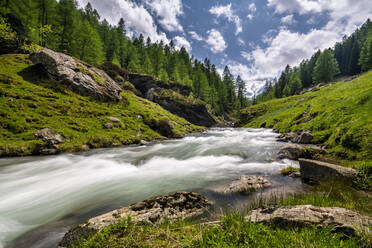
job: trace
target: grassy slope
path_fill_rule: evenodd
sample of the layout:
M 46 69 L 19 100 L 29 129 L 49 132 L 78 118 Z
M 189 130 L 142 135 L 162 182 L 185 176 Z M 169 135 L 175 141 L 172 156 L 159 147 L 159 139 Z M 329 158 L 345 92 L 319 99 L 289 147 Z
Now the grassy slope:
M 290 97 L 268 101 L 245 109 L 242 111 L 245 127 L 259 127 L 266 123 L 266 127 L 276 128 L 280 133 L 306 129 L 311 130 L 314 135 L 313 143 L 325 144 L 330 146 L 330 153 L 341 159 L 350 160 L 372 160 L 372 71 L 350 82 L 341 82 L 323 87 L 318 91 Z
M 129 144 L 136 143 L 140 140 L 149 140 L 162 138 L 160 134 L 150 128 L 146 123 L 164 118 L 171 120 L 175 127 L 175 131 L 179 134 L 189 133 L 185 125 L 189 123 L 183 119 L 172 114 L 162 108 L 158 105 L 136 96 L 130 91 L 122 92 L 123 100 L 118 103 L 103 103 L 92 100 L 87 97 L 83 97 L 56 85 L 41 82 L 37 72 L 35 68 L 25 55 L 0 55 L 0 156 L 23 155 L 29 155 L 44 142 L 34 139 L 33 134 L 43 128 L 51 128 L 64 135 L 67 140 L 61 146 L 61 150 L 66 152 L 79 151 L 83 144 L 88 144 L 92 147 L 110 147 L 113 143 L 122 144 Z M 109 116 L 117 117 L 123 121 L 110 130 L 102 128 Z M 199 127 L 191 125 L 192 131 L 197 131 Z M 137 119 L 136 115 L 142 115 L 144 119 Z M 143 136 L 136 137 L 139 131 Z

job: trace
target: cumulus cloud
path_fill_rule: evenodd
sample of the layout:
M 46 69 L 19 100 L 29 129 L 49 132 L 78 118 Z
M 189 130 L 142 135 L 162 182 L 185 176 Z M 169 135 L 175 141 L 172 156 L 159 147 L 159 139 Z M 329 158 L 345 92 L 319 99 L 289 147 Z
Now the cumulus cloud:
M 163 27 L 169 31 L 173 32 L 174 31 L 178 31 L 183 32 L 183 28 L 181 24 L 179 22 L 177 17 L 183 14 L 182 5 L 182 4 L 181 0 L 153 0 L 148 3 L 148 4 L 153 11 L 161 18 L 159 22 Z
M 189 33 L 193 39 L 194 39 L 198 41 L 202 41 L 203 39 L 201 36 L 194 31 L 190 31 Z
M 243 31 L 240 18 L 234 12 L 231 7 L 232 5 L 231 3 L 227 5 L 221 5 L 213 6 L 209 11 L 210 13 L 215 15 L 218 17 L 223 17 L 227 18 L 229 22 L 234 22 L 236 27 L 236 31 L 235 33 L 236 35 L 242 32 Z
M 181 49 L 183 46 L 189 53 L 192 49 L 192 45 L 191 47 L 190 41 L 189 43 L 186 38 L 179 36 L 177 36 L 173 38 L 175 45 L 176 49 Z
M 208 44 L 210 49 L 213 53 L 217 53 L 222 52 L 227 48 L 227 45 L 223 37 L 219 31 L 215 29 L 212 29 L 207 32 L 208 36 L 206 40 L 207 44 Z
M 290 24 L 288 25 L 293 24 L 297 21 L 295 21 L 294 18 L 293 14 L 291 14 L 286 16 L 285 16 L 281 18 L 281 22 L 284 24 Z
M 158 41 L 162 40 L 166 43 L 170 43 L 165 33 L 159 32 L 155 23 L 151 15 L 146 8 L 142 5 L 138 5 L 130 1 L 124 0 L 108 0 L 104 1 L 100 0 L 78 0 L 79 6 L 85 6 L 89 1 L 92 5 L 92 6 L 98 10 L 102 18 L 105 18 L 110 24 L 115 25 L 119 22 L 120 18 L 124 18 L 127 29 L 129 34 L 142 34 L 146 37 L 150 37 L 154 41 Z
M 352 3 L 348 0 L 320 0 L 316 1 L 304 0 L 268 0 L 268 6 L 274 8 L 278 14 L 287 14 L 280 19 L 284 23 L 288 24 L 293 21 L 293 14 L 310 14 L 315 15 L 324 14 L 328 15 L 329 19 L 328 23 L 323 27 L 318 29 L 313 29 L 305 33 L 301 33 L 292 31 L 285 27 L 275 31 L 270 30 L 262 39 L 264 45 L 260 47 L 254 47 L 252 51 L 248 52 L 242 52 L 241 56 L 247 60 L 248 65 L 244 65 L 236 62 L 231 62 L 231 72 L 242 73 L 242 78 L 247 81 L 247 87 L 253 87 L 264 86 L 266 78 L 272 78 L 278 76 L 280 72 L 288 64 L 292 66 L 298 65 L 302 60 L 310 57 L 316 50 L 331 47 L 345 35 L 349 35 L 372 14 L 372 10 L 370 6 L 370 0 L 359 0 Z M 307 23 L 312 23 L 316 20 L 312 16 Z

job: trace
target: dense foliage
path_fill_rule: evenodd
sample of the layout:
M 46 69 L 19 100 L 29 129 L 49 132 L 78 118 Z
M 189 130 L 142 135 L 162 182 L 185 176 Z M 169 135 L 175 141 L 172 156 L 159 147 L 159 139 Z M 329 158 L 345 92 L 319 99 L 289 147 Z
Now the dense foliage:
M 215 114 L 221 115 L 247 106 L 249 102 L 245 96 L 245 85 L 239 76 L 236 81 L 226 66 L 222 79 L 217 71 L 216 66 L 211 64 L 207 58 L 202 62 L 190 56 L 184 47 L 178 50 L 172 40 L 168 45 L 163 42 L 152 42 L 150 38 L 146 39 L 142 34 L 130 40 L 126 35 L 125 20 L 121 19 L 117 25 L 112 26 L 105 19 L 101 20 L 99 13 L 88 3 L 83 9 L 79 9 L 76 0 L 9 0 L 2 3 L 0 14 L 12 13 L 20 17 L 26 25 L 27 37 L 32 41 L 42 46 L 71 55 L 92 64 L 99 65 L 106 61 L 112 62 L 132 72 L 151 75 L 165 82 L 175 81 L 191 87 L 193 91 L 189 98 L 198 98 L 208 103 Z
M 266 84 L 264 92 L 257 96 L 257 102 L 265 101 L 276 98 L 280 98 L 297 94 L 303 89 L 309 88 L 320 83 L 327 83 L 333 81 L 335 76 L 339 77 L 352 76 L 372 69 L 372 23 L 369 18 L 366 22 L 349 37 L 345 36 L 342 42 L 336 43 L 333 49 L 326 49 L 323 51 L 318 51 L 309 59 L 303 60 L 300 65 L 292 68 L 288 64 L 279 78 Z

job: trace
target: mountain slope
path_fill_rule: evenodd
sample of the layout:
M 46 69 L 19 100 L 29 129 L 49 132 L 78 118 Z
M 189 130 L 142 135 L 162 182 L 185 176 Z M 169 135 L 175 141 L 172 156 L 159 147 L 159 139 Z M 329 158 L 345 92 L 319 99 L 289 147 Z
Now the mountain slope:
M 125 144 L 137 143 L 141 140 L 163 139 L 164 138 L 153 125 L 164 120 L 169 120 L 174 127 L 174 136 L 179 137 L 187 133 L 199 130 L 199 127 L 193 125 L 181 118 L 170 113 L 154 103 L 136 96 L 131 91 L 122 91 L 122 101 L 115 103 L 107 103 L 96 101 L 88 97 L 81 96 L 55 84 L 48 83 L 41 80 L 40 73 L 30 60 L 28 55 L 0 55 L 0 156 L 12 156 L 38 154 L 41 147 L 45 145 L 44 141 L 35 138 L 34 134 L 41 129 L 46 128 L 52 129 L 65 136 L 65 142 L 59 145 L 59 152 L 65 152 L 80 151 L 88 148 L 109 147 Z M 109 129 L 105 128 L 104 124 L 110 122 L 107 117 L 117 117 L 121 122 L 113 123 L 113 128 Z
M 304 129 L 311 130 L 314 135 L 313 143 L 326 144 L 329 148 L 329 152 L 339 158 L 351 160 L 372 160 L 372 71 L 371 71 L 354 80 L 349 82 L 340 82 L 321 87 L 319 91 L 269 101 L 253 106 L 247 108 L 241 111 L 242 124 L 246 127 L 268 127 L 276 129 L 282 133 Z

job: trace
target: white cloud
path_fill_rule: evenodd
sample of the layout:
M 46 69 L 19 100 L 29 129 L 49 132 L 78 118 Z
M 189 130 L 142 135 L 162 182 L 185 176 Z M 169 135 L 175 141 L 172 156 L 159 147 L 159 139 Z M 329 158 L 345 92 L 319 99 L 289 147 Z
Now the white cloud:
M 241 56 L 247 60 L 248 62 L 253 60 L 253 57 L 251 53 L 244 51 L 242 51 L 241 54 Z
M 212 29 L 207 32 L 208 36 L 208 37 L 206 41 L 209 46 L 210 50 L 214 53 L 223 52 L 227 47 L 227 45 L 223 37 L 219 31 L 215 29 Z
M 300 33 L 289 30 L 283 27 L 276 31 L 270 31 L 262 37 L 264 45 L 260 47 L 253 47 L 253 50 L 249 52 L 242 52 L 241 54 L 247 61 L 249 65 L 243 65 L 236 62 L 231 62 L 231 72 L 242 73 L 242 78 L 246 80 L 248 88 L 253 87 L 263 86 L 266 79 L 278 76 L 280 72 L 288 64 L 292 66 L 298 65 L 302 60 L 310 57 L 316 50 L 331 47 L 345 35 L 349 35 L 361 24 L 365 22 L 367 18 L 372 16 L 372 10 L 370 0 L 361 0 L 350 2 L 350 0 L 319 0 L 315 1 L 305 0 L 268 0 L 268 6 L 273 7 L 277 13 L 284 14 L 288 14 L 281 19 L 283 23 L 290 22 L 294 13 L 302 15 L 305 14 L 311 14 L 315 15 L 324 14 L 328 15 L 329 19 L 328 23 L 324 27 L 317 29 L 313 29 L 305 33 Z M 314 16 L 307 21 L 312 24 L 315 20 Z
M 255 3 L 251 3 L 248 8 L 250 8 L 248 9 L 252 12 L 256 12 L 257 9 Z
M 329 2 L 329 0 L 319 0 L 315 1 L 311 0 L 268 0 L 268 6 L 270 7 L 274 7 L 276 12 L 278 13 L 291 12 L 297 12 L 300 14 L 302 14 L 310 12 L 318 12 L 322 11 L 321 2 Z
M 100 0 L 78 0 L 79 6 L 85 6 L 89 1 L 99 12 L 101 17 L 106 19 L 110 24 L 115 25 L 119 22 L 120 18 L 123 17 L 129 34 L 142 34 L 146 37 L 150 37 L 154 41 L 158 41 L 162 40 L 166 43 L 169 43 L 166 34 L 162 32 L 159 32 L 152 17 L 145 7 L 126 0 L 108 0 L 104 1 Z
M 286 16 L 285 16 L 281 18 L 281 22 L 284 24 L 290 24 L 288 25 L 293 24 L 297 21 L 295 21 L 294 18 L 293 14 L 291 14 Z
M 173 40 L 174 40 L 176 49 L 181 49 L 183 46 L 189 53 L 192 49 L 190 42 L 187 41 L 186 38 L 178 36 L 174 37 Z
M 232 4 L 231 3 L 229 4 L 224 6 L 222 5 L 213 6 L 209 11 L 210 13 L 215 15 L 218 17 L 223 17 L 227 18 L 229 22 L 234 22 L 236 26 L 236 29 L 235 36 L 243 31 L 240 18 L 238 17 L 240 16 L 235 15 L 234 11 L 231 8 Z
M 251 14 L 248 14 L 247 17 L 250 21 L 251 20 L 255 17 Z
M 203 39 L 201 36 L 194 31 L 190 31 L 189 33 L 193 39 L 194 39 L 198 41 L 202 41 Z
M 148 3 L 148 4 L 152 10 L 154 10 L 159 17 L 161 18 L 160 23 L 163 27 L 169 31 L 173 32 L 174 31 L 178 31 L 183 32 L 183 28 L 180 24 L 177 18 L 177 16 L 182 15 L 183 13 L 181 0 L 153 0 Z

